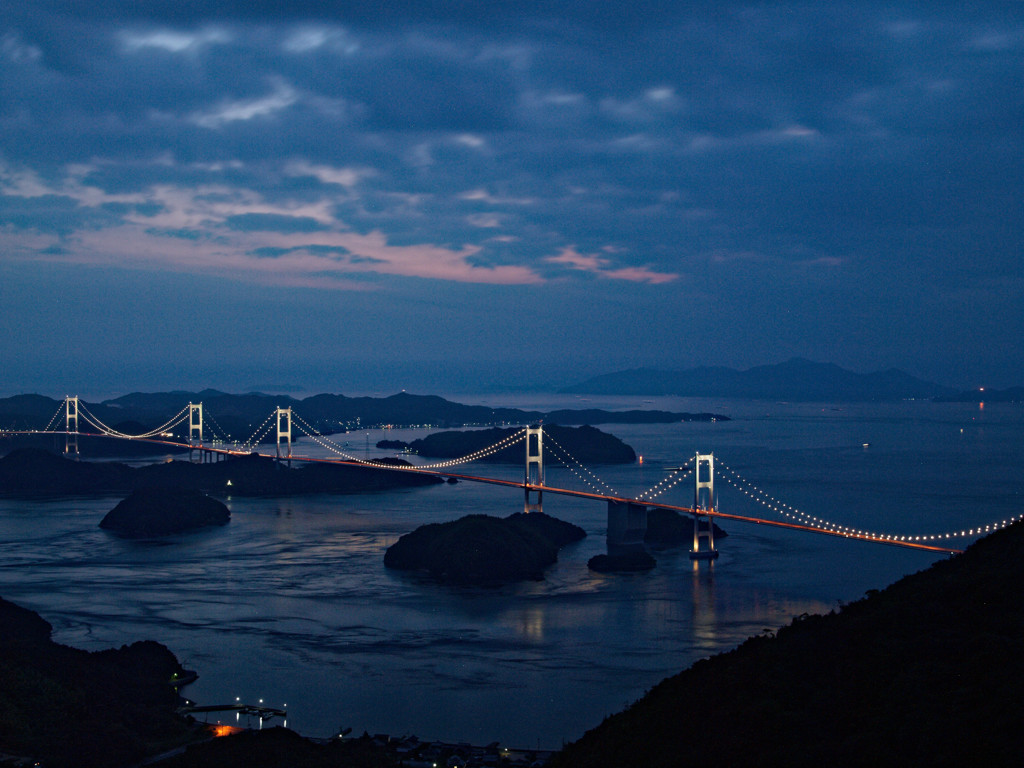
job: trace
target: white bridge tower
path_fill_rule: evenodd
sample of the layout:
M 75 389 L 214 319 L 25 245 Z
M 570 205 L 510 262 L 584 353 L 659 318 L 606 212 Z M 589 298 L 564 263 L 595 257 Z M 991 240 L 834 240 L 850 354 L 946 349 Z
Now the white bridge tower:
M 531 502 L 531 485 L 538 486 L 543 486 L 544 482 L 543 459 L 543 425 L 526 427 L 526 468 L 524 484 L 525 492 L 524 513 L 542 512 L 542 490 L 536 490 L 536 502 Z
M 65 454 L 74 453 L 77 457 L 79 454 L 79 448 L 78 437 L 79 433 L 78 414 L 79 396 L 66 396 L 65 404 L 66 418 L 66 432 Z
M 204 455 L 202 450 L 203 434 L 203 416 L 202 403 L 194 404 L 190 402 L 188 405 L 189 411 L 189 459 L 192 460 L 193 454 L 193 448 L 200 448 L 200 461 L 202 462 Z
M 699 513 L 703 511 L 717 511 L 717 498 L 714 491 L 714 454 L 697 454 L 695 456 L 694 475 L 695 479 L 694 502 L 694 529 L 693 548 L 690 554 L 691 559 L 716 559 L 719 554 L 714 545 L 714 523 L 711 516 Z M 706 542 L 706 550 L 700 550 L 702 540 Z
M 277 459 L 282 458 L 281 449 L 282 440 L 286 443 L 286 451 L 285 458 L 289 460 L 290 465 L 292 442 L 292 411 L 291 407 L 285 408 L 278 407 L 276 411 L 276 431 L 277 429 L 276 443 Z

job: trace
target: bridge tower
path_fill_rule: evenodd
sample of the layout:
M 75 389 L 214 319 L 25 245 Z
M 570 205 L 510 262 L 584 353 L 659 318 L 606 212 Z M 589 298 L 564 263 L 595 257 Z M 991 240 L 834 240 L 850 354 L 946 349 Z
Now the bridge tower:
M 694 474 L 695 480 L 694 511 L 694 531 L 693 548 L 690 554 L 690 559 L 716 559 L 719 554 L 714 545 L 714 523 L 710 516 L 700 514 L 700 511 L 717 511 L 717 498 L 714 491 L 714 454 L 697 454 L 695 457 Z M 701 540 L 706 541 L 707 549 L 701 551 L 700 546 Z M 707 478 L 702 480 L 702 476 Z
M 290 467 L 292 439 L 292 411 L 291 407 L 285 408 L 278 407 L 276 411 L 276 424 L 277 434 L 276 438 L 277 452 L 277 458 L 281 459 L 281 444 L 283 439 L 286 443 L 286 451 L 285 458 L 288 459 L 288 464 Z
M 66 416 L 66 435 L 65 454 L 74 453 L 77 457 L 79 453 L 78 434 L 79 436 L 78 414 L 79 396 L 66 396 L 65 404 Z
M 204 454 L 201 449 L 203 440 L 203 418 L 202 403 L 194 404 L 190 402 L 188 405 L 189 411 L 189 458 L 192 462 L 193 452 L 193 448 L 200 448 L 200 461 L 204 460 Z
M 543 459 L 543 425 L 527 426 L 526 431 L 526 468 L 524 484 L 525 492 L 524 513 L 537 512 L 542 512 L 542 490 L 536 490 L 536 501 L 532 503 L 530 485 L 542 486 L 544 482 Z

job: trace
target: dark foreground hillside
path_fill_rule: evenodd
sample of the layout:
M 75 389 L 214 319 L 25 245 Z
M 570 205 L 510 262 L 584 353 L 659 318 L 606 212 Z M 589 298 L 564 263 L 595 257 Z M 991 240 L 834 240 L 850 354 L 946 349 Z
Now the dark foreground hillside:
M 172 678 L 185 672 L 167 647 L 147 640 L 119 648 L 91 653 L 55 643 L 50 639 L 51 625 L 33 612 L 0 598 L 0 765 L 33 765 L 37 759 L 50 768 L 116 768 L 131 765 L 146 755 L 195 739 L 195 730 L 174 713 L 179 697 L 171 684 Z
M 611 717 L 556 756 L 554 766 L 580 768 L 604 766 L 838 766 L 857 765 L 948 766 L 1024 764 L 1024 526 L 1020 523 L 973 544 L 963 555 L 946 560 L 829 615 L 799 617 L 776 634 L 752 638 L 733 651 L 703 661 L 663 682 L 624 712 Z

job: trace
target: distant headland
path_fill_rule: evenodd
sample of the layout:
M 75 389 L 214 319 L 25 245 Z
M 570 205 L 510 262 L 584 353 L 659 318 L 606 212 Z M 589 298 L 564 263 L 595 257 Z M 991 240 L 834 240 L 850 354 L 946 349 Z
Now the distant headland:
M 700 367 L 687 370 L 668 370 L 644 368 L 616 372 L 594 377 L 565 388 L 560 392 L 570 394 L 703 397 L 782 400 L 799 402 L 866 401 L 895 401 L 899 400 L 951 398 L 958 394 L 955 389 L 920 379 L 894 368 L 870 373 L 856 373 L 832 364 L 819 363 L 799 358 L 794 358 L 782 363 L 759 366 L 742 371 L 724 367 Z

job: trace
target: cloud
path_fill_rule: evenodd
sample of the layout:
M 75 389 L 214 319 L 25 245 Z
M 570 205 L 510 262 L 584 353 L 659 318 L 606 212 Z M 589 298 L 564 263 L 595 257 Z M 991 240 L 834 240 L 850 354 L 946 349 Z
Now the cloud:
M 558 255 L 545 258 L 546 263 L 566 265 L 572 269 L 594 274 L 604 279 L 623 280 L 631 282 L 653 284 L 663 284 L 678 280 L 680 276 L 674 273 L 657 272 L 645 266 L 632 266 L 609 268 L 612 263 L 610 258 L 592 254 L 581 254 L 572 246 L 563 249 Z
M 123 32 L 121 38 L 123 44 L 128 51 L 133 53 L 148 48 L 153 48 L 172 53 L 179 53 L 195 49 L 199 47 L 230 42 L 231 36 L 225 31 L 221 29 L 210 28 L 195 32 L 187 32 L 176 30 L 164 30 L 141 33 L 137 32 Z
M 935 295 L 1019 272 L 1024 155 L 1024 26 L 1018 5 L 840 1 L 815 10 L 791 4 L 567 3 L 525 0 L 484 4 L 400 2 L 374 7 L 335 0 L 295 0 L 291 3 L 9 0 L 0 5 L 0 252 L 4 263 L 43 260 L 224 277 L 225 281 L 399 291 L 426 303 L 468 284 L 499 286 L 518 301 L 548 282 L 587 299 L 563 308 L 575 317 L 586 306 L 611 315 L 625 285 L 654 304 L 700 269 L 705 296 L 741 307 L 786 301 L 811 329 L 834 322 L 820 295 L 821 285 L 866 304 L 928 285 Z M 1021 328 L 1019 306 L 987 309 L 994 328 Z
M 265 96 L 253 99 L 225 101 L 213 108 L 195 113 L 189 119 L 200 127 L 214 129 L 236 121 L 247 121 L 255 118 L 271 116 L 292 106 L 298 101 L 299 97 L 295 89 L 282 79 L 277 79 L 273 86 L 272 92 Z
M 254 191 L 220 186 L 203 186 L 192 190 L 163 185 L 129 195 L 109 195 L 80 181 L 88 169 L 82 167 L 52 188 L 30 173 L 0 173 L 0 208 L 9 227 L 0 233 L 0 243 L 21 256 L 46 251 L 45 258 L 85 264 L 107 264 L 220 274 L 242 279 L 286 279 L 303 284 L 342 288 L 350 284 L 327 280 L 317 283 L 318 277 L 364 273 L 472 283 L 516 285 L 538 284 L 543 278 L 527 266 L 488 263 L 481 246 L 470 245 L 454 248 L 421 242 L 404 245 L 391 244 L 382 232 L 355 233 L 329 212 L 330 202 L 271 204 Z
M 303 160 L 286 163 L 284 170 L 285 174 L 295 177 L 313 177 L 325 184 L 333 184 L 345 187 L 354 187 L 364 178 L 373 175 L 374 171 L 369 169 L 339 168 L 323 165 L 315 165 Z

